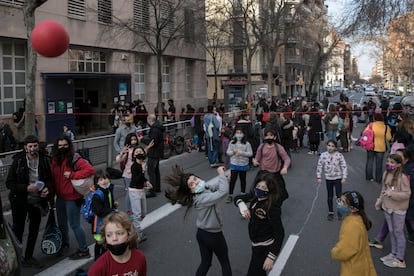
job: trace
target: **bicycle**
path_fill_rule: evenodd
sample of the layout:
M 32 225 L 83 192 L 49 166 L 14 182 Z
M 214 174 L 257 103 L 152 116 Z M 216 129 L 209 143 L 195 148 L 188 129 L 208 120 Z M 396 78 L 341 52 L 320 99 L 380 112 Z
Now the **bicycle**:
M 171 156 L 175 151 L 176 154 L 180 154 L 183 153 L 185 144 L 184 137 L 177 135 L 178 136 L 174 135 L 166 134 L 165 139 L 165 146 L 167 146 L 168 153 L 169 155 L 167 156 Z

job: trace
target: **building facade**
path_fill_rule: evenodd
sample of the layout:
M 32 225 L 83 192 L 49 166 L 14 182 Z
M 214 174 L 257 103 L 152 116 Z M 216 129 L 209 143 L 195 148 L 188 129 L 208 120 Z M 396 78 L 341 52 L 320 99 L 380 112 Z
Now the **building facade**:
M 154 8 L 149 0 L 63 0 L 61 1 L 48 1 L 36 10 L 36 24 L 45 20 L 54 20 L 64 25 L 70 36 L 70 44 L 68 50 L 57 58 L 46 58 L 38 55 L 36 79 L 36 114 L 40 138 L 50 142 L 61 134 L 63 123 L 69 124 L 75 130 L 81 121 L 87 120 L 92 131 L 109 129 L 108 116 L 114 105 L 141 99 L 151 113 L 159 100 L 157 92 L 158 86 L 157 56 L 152 48 L 151 32 L 154 32 L 155 20 Z M 160 19 L 166 22 L 165 27 L 162 31 L 161 42 L 163 46 L 161 69 L 162 81 L 162 102 L 174 99 L 177 110 L 189 103 L 194 107 L 207 105 L 206 84 L 206 68 L 205 51 L 195 36 L 199 33 L 197 21 L 204 19 L 204 1 L 188 0 L 160 1 Z M 26 30 L 24 24 L 22 8 L 24 0 L 0 0 L 0 22 L 4 27 L 0 29 L 0 87 L 1 91 L 0 106 L 0 116 L 3 121 L 13 125 L 10 115 L 24 107 L 27 67 L 28 60 Z M 147 43 L 144 38 L 151 38 Z M 172 40 L 166 47 L 168 39 Z

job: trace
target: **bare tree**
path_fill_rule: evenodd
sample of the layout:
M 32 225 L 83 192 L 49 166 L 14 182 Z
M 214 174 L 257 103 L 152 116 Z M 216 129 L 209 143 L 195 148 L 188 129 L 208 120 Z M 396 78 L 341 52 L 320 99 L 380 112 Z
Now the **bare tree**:
M 196 41 L 195 36 L 203 32 L 198 32 L 200 27 L 198 17 L 199 11 L 202 10 L 204 15 L 204 5 L 203 1 L 170 0 L 146 0 L 142 2 L 143 7 L 149 16 L 149 22 L 138 20 L 134 16 L 131 18 L 122 18 L 113 16 L 113 20 L 112 25 L 102 31 L 103 39 L 113 39 L 119 36 L 128 36 L 131 40 L 131 49 L 138 49 L 147 48 L 156 56 L 157 62 L 157 81 L 158 113 L 162 115 L 162 63 L 166 52 L 171 48 L 177 49 L 183 41 Z
M 37 54 L 34 50 L 31 43 L 30 36 L 34 28 L 35 22 L 35 12 L 37 8 L 44 4 L 48 0 L 25 0 L 23 7 L 24 22 L 26 27 L 27 37 L 28 63 L 28 71 L 26 75 L 25 108 L 25 135 L 34 134 L 35 130 L 35 95 L 36 83 L 35 85 L 37 66 Z

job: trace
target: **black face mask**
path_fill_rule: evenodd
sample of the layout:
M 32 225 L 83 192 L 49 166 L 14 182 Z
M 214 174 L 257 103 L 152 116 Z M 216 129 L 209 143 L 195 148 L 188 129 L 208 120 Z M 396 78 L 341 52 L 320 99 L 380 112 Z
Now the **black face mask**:
M 264 142 L 268 144 L 272 144 L 276 141 L 273 139 L 267 138 L 269 139 L 264 139 Z
M 120 255 L 124 254 L 124 253 L 128 247 L 128 242 L 125 242 L 120 244 L 114 245 L 106 244 L 106 248 L 114 255 L 116 256 L 120 256 Z
M 65 154 L 69 152 L 69 148 L 61 147 L 63 148 L 58 148 L 58 154 L 62 154 L 61 155 Z
M 132 123 L 128 122 L 124 124 L 128 127 L 132 126 L 131 125 L 131 124 Z
M 146 159 L 146 155 L 144 154 L 139 154 L 135 155 L 135 158 L 139 160 L 145 160 Z

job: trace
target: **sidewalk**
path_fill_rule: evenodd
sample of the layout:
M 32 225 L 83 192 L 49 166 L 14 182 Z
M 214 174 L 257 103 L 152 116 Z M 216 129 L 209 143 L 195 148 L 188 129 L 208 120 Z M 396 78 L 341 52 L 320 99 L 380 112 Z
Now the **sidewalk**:
M 38 243 L 35 249 L 34 257 L 39 260 L 39 262 L 45 265 L 43 269 L 23 268 L 22 271 L 22 275 L 43 275 L 47 276 L 52 275 L 76 275 L 76 271 L 81 268 L 82 269 L 87 270 L 93 262 L 94 242 L 92 235 L 90 233 L 90 224 L 82 221 L 82 224 L 85 230 L 89 247 L 92 257 L 88 259 L 72 261 L 67 257 L 61 257 L 44 255 L 40 250 L 40 244 L 47 218 L 48 217 L 44 217 L 39 230 Z M 161 175 L 163 176 L 167 174 L 172 166 L 176 164 L 180 165 L 184 162 L 190 162 L 193 164 L 205 164 L 206 169 L 210 170 L 208 162 L 205 158 L 204 153 L 195 152 L 189 153 L 184 152 L 180 155 L 173 156 L 168 159 L 161 160 L 160 165 Z M 166 204 L 166 200 L 162 193 L 156 197 L 147 199 L 148 213 L 143 223 L 143 226 L 147 227 L 159 220 L 160 212 L 162 213 L 162 216 L 168 215 L 168 212 L 160 211 Z M 115 200 L 119 202 L 120 205 L 119 209 L 123 210 L 125 194 L 123 180 L 121 179 L 112 180 L 112 182 L 115 186 Z M 71 230 L 70 231 L 71 246 L 69 254 L 76 249 L 76 241 Z M 10 211 L 5 213 L 6 218 L 10 221 L 11 217 Z M 27 230 L 25 233 L 24 239 L 27 239 Z M 178 204 L 173 208 L 179 208 Z M 173 211 L 174 209 L 167 208 L 168 210 Z M 153 212 L 158 210 L 158 214 Z M 164 191 L 165 186 L 161 187 Z

